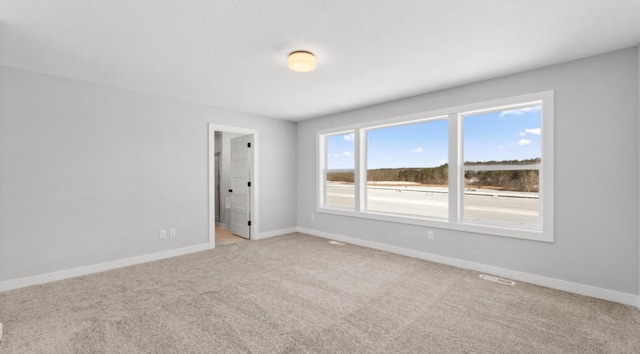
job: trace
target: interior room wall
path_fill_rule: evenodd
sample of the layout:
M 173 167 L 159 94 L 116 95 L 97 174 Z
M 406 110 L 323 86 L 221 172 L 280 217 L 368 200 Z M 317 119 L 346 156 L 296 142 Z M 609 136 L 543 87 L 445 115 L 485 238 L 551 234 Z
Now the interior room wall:
M 630 48 L 606 54 L 369 107 L 302 122 L 298 126 L 298 226 L 304 228 L 502 268 L 631 294 L 637 293 L 639 281 L 638 258 L 639 173 L 638 128 L 638 48 Z M 350 217 L 316 212 L 316 132 L 320 130 L 466 104 L 536 92 L 555 89 L 555 243 L 548 243 L 441 229 L 435 229 L 435 240 L 427 241 L 427 228 L 418 226 Z
M 261 192 L 258 206 L 260 215 L 259 233 L 296 227 L 296 197 L 289 187 L 296 183 L 296 125 L 291 122 L 244 114 L 192 103 L 0 67 L 0 260 L 0 281 L 4 281 L 201 244 L 208 243 L 208 122 L 259 130 L 261 144 L 259 157 Z M 178 237 L 159 239 L 159 230 L 176 228 Z

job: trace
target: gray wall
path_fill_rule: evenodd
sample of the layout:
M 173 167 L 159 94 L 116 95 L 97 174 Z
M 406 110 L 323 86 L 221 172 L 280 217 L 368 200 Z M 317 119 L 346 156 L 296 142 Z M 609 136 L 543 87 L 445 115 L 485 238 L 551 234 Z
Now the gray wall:
M 289 187 L 296 183 L 296 124 L 289 122 L 231 112 L 206 106 L 5 68 L 0 68 L 0 281 L 8 280 L 204 243 L 208 240 L 208 122 L 259 129 L 261 147 L 259 159 L 261 191 L 259 233 L 296 226 L 296 198 Z M 159 240 L 159 229 L 177 228 L 178 237 Z
M 639 213 L 638 192 L 639 157 L 638 142 L 638 49 L 629 49 L 527 72 L 303 122 L 298 125 L 298 226 L 514 270 L 634 294 L 638 292 L 638 217 Z M 555 89 L 555 240 L 554 244 L 438 229 L 434 241 L 426 240 L 426 228 L 411 225 L 317 213 L 313 222 L 309 216 L 315 211 L 315 153 L 315 135 L 318 130 L 476 102 L 541 91 Z

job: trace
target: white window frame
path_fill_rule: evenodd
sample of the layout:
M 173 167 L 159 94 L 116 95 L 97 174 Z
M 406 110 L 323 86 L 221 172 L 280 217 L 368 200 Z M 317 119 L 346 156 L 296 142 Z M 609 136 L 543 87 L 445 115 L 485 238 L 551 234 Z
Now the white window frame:
M 319 186 L 318 202 L 317 204 L 318 208 L 326 202 L 326 184 L 327 160 L 326 155 L 327 153 L 326 136 L 331 136 L 355 133 L 355 129 L 342 129 L 335 131 L 332 130 L 330 133 L 325 133 L 321 135 L 318 135 L 317 144 L 319 151 L 316 155 L 319 159 L 317 165 L 321 174 Z M 358 183 L 359 175 L 358 160 L 358 153 L 359 139 L 356 135 L 354 138 L 354 184 Z M 348 211 L 350 209 L 334 208 L 323 206 L 323 208 L 334 210 Z M 355 210 L 359 210 L 359 204 L 356 192 L 355 206 Z
M 316 131 L 317 182 L 316 212 L 417 225 L 491 235 L 548 242 L 554 242 L 554 166 L 553 155 L 554 133 L 554 90 L 540 92 L 488 101 L 403 116 L 361 124 Z M 503 109 L 511 109 L 534 104 L 542 104 L 541 123 L 541 163 L 539 167 L 539 227 L 495 224 L 490 222 L 465 221 L 462 216 L 464 189 L 463 132 L 462 127 L 464 116 L 477 112 L 492 111 Z M 387 126 L 393 126 L 448 117 L 449 127 L 449 220 L 433 218 L 368 211 L 366 207 L 367 180 L 367 169 L 366 132 L 371 129 Z M 355 203 L 354 210 L 330 208 L 323 205 L 326 182 L 326 147 L 324 137 L 349 131 L 354 133 L 355 165 L 354 173 Z M 503 166 L 490 166 L 491 170 L 500 170 Z M 518 169 L 527 169 L 528 165 L 520 165 Z

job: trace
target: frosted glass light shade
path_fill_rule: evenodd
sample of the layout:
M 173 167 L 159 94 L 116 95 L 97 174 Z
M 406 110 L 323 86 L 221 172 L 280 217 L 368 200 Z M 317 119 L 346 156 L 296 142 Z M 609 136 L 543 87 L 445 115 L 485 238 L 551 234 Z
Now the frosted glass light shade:
M 301 72 L 309 72 L 315 70 L 316 66 L 316 61 L 315 57 L 312 53 L 305 51 L 296 51 L 289 54 L 288 61 L 288 66 L 292 71 Z

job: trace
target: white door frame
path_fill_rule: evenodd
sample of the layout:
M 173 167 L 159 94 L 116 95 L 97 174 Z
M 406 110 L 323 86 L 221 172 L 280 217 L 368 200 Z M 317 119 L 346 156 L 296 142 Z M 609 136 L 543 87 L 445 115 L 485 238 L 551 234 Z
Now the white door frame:
M 209 169 L 208 173 L 209 207 L 208 211 L 209 229 L 209 244 L 210 248 L 215 248 L 215 163 L 215 131 L 236 133 L 246 135 L 253 135 L 253 143 L 252 150 L 253 154 L 252 165 L 252 175 L 253 179 L 250 191 L 250 208 L 251 222 L 250 231 L 252 236 L 257 235 L 259 220 L 258 206 L 259 196 L 258 190 L 259 188 L 259 170 L 258 166 L 259 146 L 259 131 L 255 129 L 212 123 L 208 123 L 208 163 Z

